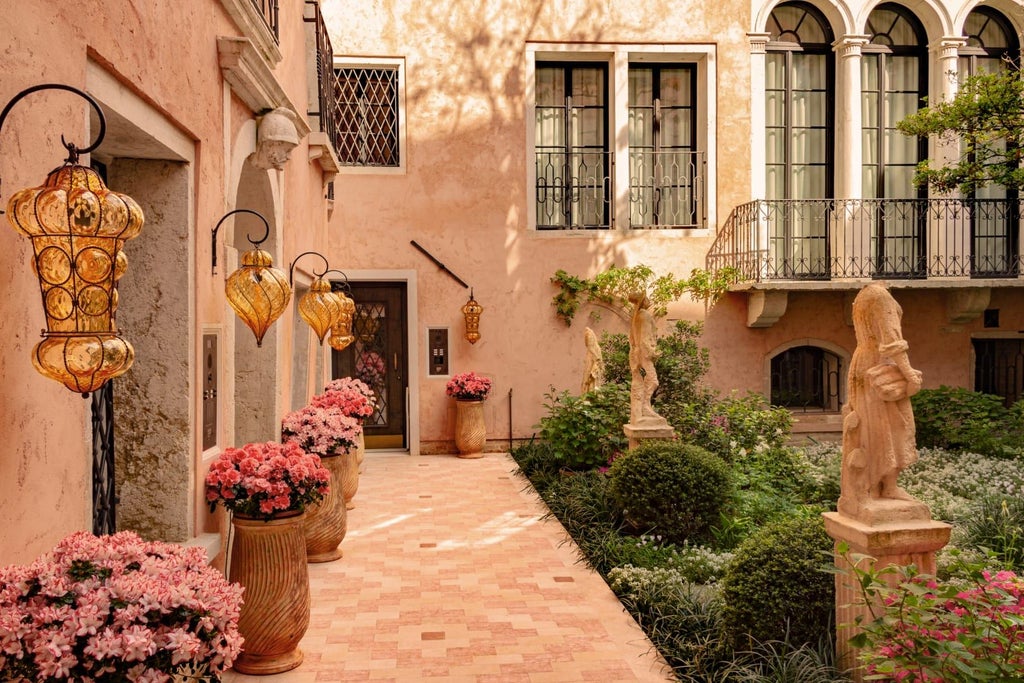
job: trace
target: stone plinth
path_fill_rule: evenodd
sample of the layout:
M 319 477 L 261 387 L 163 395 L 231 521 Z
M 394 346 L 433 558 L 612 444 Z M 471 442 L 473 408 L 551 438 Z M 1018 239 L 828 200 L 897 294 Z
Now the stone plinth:
M 897 511 L 891 510 L 887 516 L 882 510 L 875 510 L 876 519 L 887 517 L 887 521 L 870 524 L 835 512 L 823 513 L 826 531 L 838 543 L 846 542 L 850 553 L 867 555 L 875 559 L 870 567 L 881 569 L 891 565 L 907 566 L 913 564 L 922 573 L 934 574 L 936 570 L 935 553 L 949 541 L 951 526 L 928 518 L 899 519 Z M 859 632 L 854 625 L 859 614 L 866 620 L 871 620 L 870 612 L 862 602 L 863 597 L 856 579 L 845 570 L 835 575 L 836 593 L 836 650 L 839 667 L 853 669 L 857 664 L 858 649 L 851 646 L 848 641 Z M 849 563 L 837 553 L 835 557 L 836 567 L 841 570 L 849 569 Z M 859 666 L 853 673 L 854 682 L 861 683 L 864 672 Z M 895 583 L 896 577 L 889 575 L 884 578 Z M 861 569 L 870 568 L 862 564 Z M 916 517 L 918 510 L 911 514 Z
M 655 439 L 670 440 L 675 438 L 675 431 L 664 419 L 647 422 L 643 421 L 638 424 L 632 422 L 623 426 L 624 432 L 628 439 L 628 446 L 630 450 L 636 448 L 643 440 L 650 439 Z

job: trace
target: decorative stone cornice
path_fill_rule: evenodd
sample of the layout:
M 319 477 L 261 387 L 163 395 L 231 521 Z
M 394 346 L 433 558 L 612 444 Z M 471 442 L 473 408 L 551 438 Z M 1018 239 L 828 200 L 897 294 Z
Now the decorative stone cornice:
M 238 97 L 256 114 L 279 108 L 289 109 L 300 139 L 308 135 L 311 130 L 305 116 L 300 114 L 283 89 L 277 79 L 249 38 L 222 36 L 217 39 L 220 66 L 224 77 Z
M 222 5 L 245 36 L 251 40 L 258 51 L 272 68 L 282 61 L 282 57 L 276 37 L 267 25 L 266 21 L 251 0 L 221 0 Z
M 747 36 L 750 43 L 750 50 L 751 54 L 764 54 L 766 51 L 766 46 L 771 36 L 771 33 L 748 33 Z
M 324 185 L 332 181 L 340 170 L 340 163 L 327 133 L 320 131 L 313 131 L 308 135 L 309 160 L 318 162 L 323 172 L 323 181 Z
M 783 290 L 751 290 L 748 295 L 748 305 L 747 326 L 753 328 L 771 327 L 783 316 L 786 311 L 788 303 L 788 293 Z

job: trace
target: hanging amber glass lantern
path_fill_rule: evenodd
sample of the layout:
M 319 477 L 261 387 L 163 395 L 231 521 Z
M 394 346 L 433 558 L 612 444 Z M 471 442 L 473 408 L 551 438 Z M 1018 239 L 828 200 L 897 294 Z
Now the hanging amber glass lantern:
M 39 281 L 46 321 L 43 339 L 33 350 L 32 361 L 38 372 L 63 384 L 68 389 L 86 395 L 101 388 L 109 380 L 126 372 L 134 361 L 134 351 L 130 343 L 118 335 L 115 320 L 118 297 L 115 284 L 126 271 L 127 259 L 122 251 L 125 241 L 139 235 L 144 223 L 142 208 L 129 196 L 109 190 L 97 172 L 78 163 L 79 154 L 92 151 L 100 144 L 105 132 L 105 119 L 97 103 L 88 95 L 70 86 L 49 84 L 31 87 L 13 98 L 0 115 L 0 127 L 13 105 L 25 95 L 43 89 L 62 89 L 85 97 L 99 114 L 100 126 L 97 140 L 83 151 L 65 142 L 69 155 L 64 165 L 51 172 L 42 186 L 17 191 L 8 202 L 8 219 L 14 229 L 32 240 L 34 255 L 32 267 Z
M 227 217 L 236 213 L 250 213 L 261 219 L 265 226 L 265 235 L 259 240 L 248 239 L 254 248 L 241 256 L 242 265 L 226 279 L 225 292 L 229 303 L 237 315 L 253 332 L 259 348 L 268 329 L 286 311 L 292 292 L 285 273 L 274 267 L 271 254 L 257 247 L 269 237 L 269 225 L 264 217 L 257 212 L 245 209 L 236 209 L 223 216 L 213 231 L 213 267 L 216 268 L 216 232 Z
M 308 290 L 299 300 L 298 305 L 299 315 L 313 330 L 322 346 L 325 337 L 342 312 L 342 302 L 340 296 L 332 290 L 331 284 L 323 279 L 324 273 L 314 273 L 315 277 Z M 292 262 L 289 272 L 289 283 L 293 284 L 293 273 L 297 261 L 307 254 L 315 254 L 324 260 L 325 266 L 329 269 L 328 260 L 316 251 L 308 251 L 301 254 Z
M 484 309 L 475 299 L 473 295 L 472 288 L 469 300 L 461 309 L 465 319 L 466 327 L 465 337 L 471 344 L 475 344 L 481 337 L 479 330 L 479 323 L 481 314 Z
M 352 333 L 352 324 L 356 309 L 355 302 L 341 290 L 334 292 L 340 303 L 340 312 L 338 317 L 331 326 L 331 331 L 328 342 L 334 350 L 340 351 L 346 348 L 354 342 L 355 338 Z M 346 282 L 341 286 L 348 288 L 346 275 Z

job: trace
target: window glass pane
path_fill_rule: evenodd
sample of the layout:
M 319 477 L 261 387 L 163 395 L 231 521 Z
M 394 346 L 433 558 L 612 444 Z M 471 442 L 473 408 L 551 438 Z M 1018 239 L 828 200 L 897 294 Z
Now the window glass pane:
M 886 164 L 917 164 L 918 142 L 916 138 L 904 135 L 897 130 L 889 129 L 885 131 L 886 151 Z
M 916 191 L 913 187 L 912 180 L 914 169 L 913 167 L 900 166 L 887 166 L 885 170 L 884 189 L 886 198 L 911 198 L 916 196 Z
M 572 69 L 572 97 L 574 106 L 591 106 L 604 105 L 604 70 L 600 68 L 581 67 Z
M 653 109 L 645 109 L 631 108 L 629 112 L 629 143 L 631 147 L 649 147 L 654 145 L 654 120 Z
M 919 107 L 919 97 L 916 92 L 911 94 L 897 93 L 886 93 L 885 97 L 888 116 L 888 125 L 894 125 L 908 116 L 916 112 Z
M 861 59 L 861 86 L 863 91 L 870 90 L 875 91 L 879 90 L 878 73 L 879 68 L 878 64 L 880 56 L 876 54 L 862 54 Z
M 671 147 L 692 146 L 691 112 L 688 108 L 681 110 L 663 110 L 662 116 L 661 143 L 662 147 Z
M 785 197 L 785 187 L 784 183 L 785 175 L 785 166 L 767 165 L 766 192 L 767 199 L 780 199 Z
M 784 71 L 785 69 L 785 53 L 779 52 L 768 52 L 766 55 L 766 89 L 770 90 L 775 89 L 781 89 L 785 87 Z
M 792 105 L 792 126 L 826 126 L 826 94 L 822 92 L 793 92 Z
M 793 144 L 792 161 L 796 164 L 802 164 L 818 162 L 823 163 L 826 155 L 825 138 L 825 129 L 793 129 Z
M 564 78 L 564 69 L 551 67 L 537 67 L 536 72 L 536 105 L 564 105 L 565 101 Z
M 793 165 L 793 177 L 791 187 L 791 199 L 816 199 L 825 197 L 826 179 L 826 170 L 824 166 L 817 165 L 813 166 L 805 166 Z
M 766 129 L 766 159 L 768 164 L 785 162 L 785 130 L 781 128 Z
M 879 160 L 878 157 L 879 153 L 878 148 L 878 132 L 877 128 L 870 128 L 862 130 L 862 157 L 865 164 L 877 164 Z
M 639 105 L 646 106 L 652 106 L 654 97 L 653 90 L 653 70 L 648 68 L 630 67 L 629 72 L 629 106 L 635 106 Z
M 917 92 L 919 84 L 918 73 L 919 59 L 915 56 L 887 56 L 885 61 L 886 81 L 889 91 L 904 91 Z
M 878 102 L 879 94 L 876 92 L 864 92 L 862 98 L 862 125 L 865 127 L 877 127 L 879 123 L 879 115 Z
M 690 69 L 670 68 L 664 68 L 660 70 L 661 76 L 660 99 L 663 105 L 674 106 L 687 105 L 691 104 L 691 85 L 690 78 L 692 73 Z
M 561 146 L 565 144 L 564 135 L 565 131 L 564 118 L 564 109 L 558 108 L 545 108 L 537 107 L 536 112 L 536 126 L 535 133 L 537 146 Z
M 793 89 L 824 89 L 826 85 L 826 56 L 821 54 L 796 53 L 792 54 L 793 69 Z
M 862 193 L 864 198 L 875 198 L 877 194 L 878 171 L 876 166 L 865 165 L 862 169 Z
M 784 93 L 780 92 L 766 92 L 766 124 L 769 126 L 778 126 L 784 124 L 784 106 L 785 100 Z
M 574 146 L 594 146 L 603 147 L 604 141 L 604 117 L 605 113 L 603 109 L 582 109 L 574 108 L 570 116 L 571 136 L 570 144 Z

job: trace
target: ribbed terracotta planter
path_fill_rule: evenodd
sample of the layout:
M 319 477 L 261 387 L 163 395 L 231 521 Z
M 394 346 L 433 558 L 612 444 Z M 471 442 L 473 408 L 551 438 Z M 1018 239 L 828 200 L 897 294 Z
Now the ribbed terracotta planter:
M 243 601 L 238 627 L 244 641 L 241 653 L 234 663 L 233 669 L 244 674 L 263 675 L 279 673 L 299 667 L 304 657 L 298 645 L 308 626 L 310 617 L 310 598 L 305 539 L 303 530 L 304 514 L 300 514 L 266 521 L 235 515 L 232 520 L 234 535 L 230 556 L 229 580 L 244 586 Z
M 347 532 L 347 511 L 341 485 L 343 464 L 344 455 L 332 455 L 321 458 L 322 465 L 331 473 L 329 490 L 320 503 L 309 508 L 305 514 L 304 531 L 306 554 L 307 561 L 311 563 L 320 563 L 333 561 L 339 559 L 343 553 L 340 546 Z
M 352 501 L 358 489 L 359 481 L 359 475 L 357 458 L 354 449 L 352 452 L 339 456 L 341 460 L 339 479 L 341 492 L 344 497 L 346 507 L 350 510 L 355 507 Z
M 483 456 L 483 451 L 486 441 L 486 427 L 482 400 L 456 400 L 455 444 L 461 458 L 479 458 Z
M 364 459 L 365 461 L 365 442 L 363 430 L 360 430 L 356 444 L 356 457 L 359 473 L 361 474 L 365 472 Z

